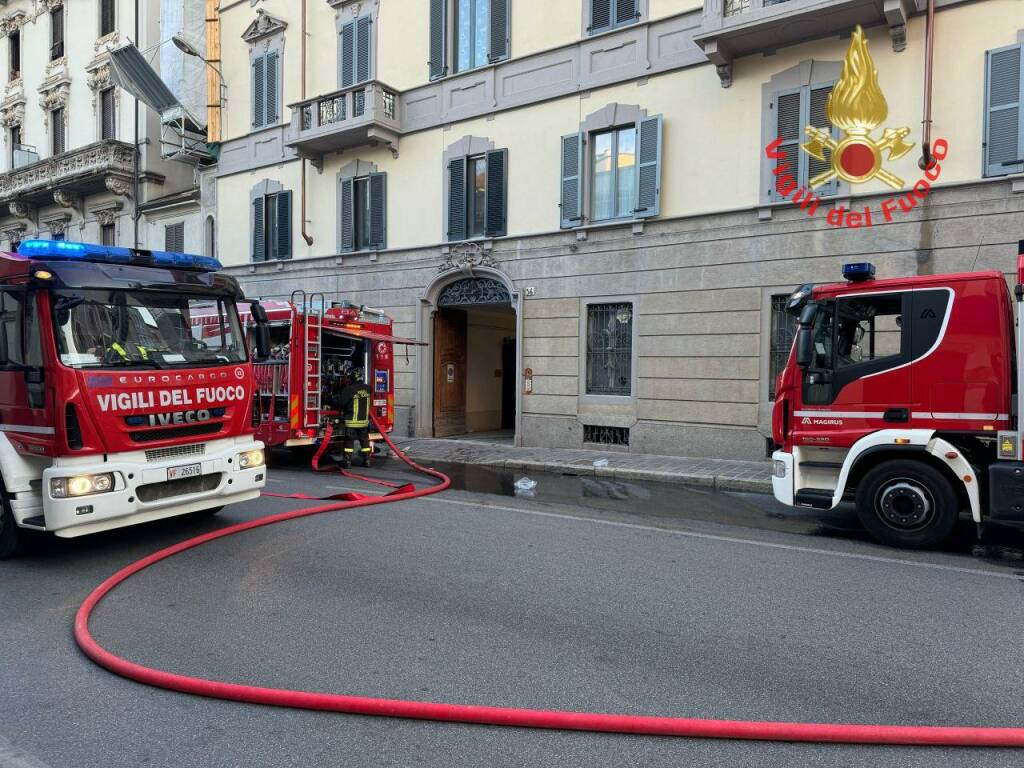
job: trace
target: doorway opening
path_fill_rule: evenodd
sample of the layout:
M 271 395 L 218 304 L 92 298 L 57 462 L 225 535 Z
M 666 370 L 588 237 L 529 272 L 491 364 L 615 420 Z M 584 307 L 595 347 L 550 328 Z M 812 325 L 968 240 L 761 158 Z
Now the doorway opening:
M 516 316 L 508 290 L 500 281 L 486 276 L 459 279 L 445 287 L 440 293 L 434 318 L 433 433 L 435 437 L 462 437 L 499 443 L 513 444 L 516 416 L 517 347 Z

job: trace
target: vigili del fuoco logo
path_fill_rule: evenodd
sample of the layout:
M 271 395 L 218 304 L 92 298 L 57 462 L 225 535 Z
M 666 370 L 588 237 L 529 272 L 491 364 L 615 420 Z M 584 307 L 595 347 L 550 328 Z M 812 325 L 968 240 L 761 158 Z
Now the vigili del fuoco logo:
M 904 180 L 886 168 L 884 163 L 904 157 L 915 145 L 907 140 L 911 130 L 907 127 L 885 127 L 877 140 L 871 135 L 888 117 L 888 105 L 878 83 L 877 70 L 870 55 L 866 38 L 859 24 L 854 32 L 844 60 L 841 76 L 828 97 L 825 110 L 830 123 L 845 135 L 837 140 L 828 129 L 810 125 L 803 129 L 809 141 L 800 145 L 801 150 L 816 160 L 829 163 L 830 168 L 809 179 L 806 187 L 798 184 L 795 157 L 791 161 L 781 146 L 783 139 L 779 136 L 765 148 L 766 157 L 777 162 L 773 170 L 775 188 L 779 196 L 799 205 L 808 215 L 814 216 L 822 200 L 812 190 L 837 178 L 851 184 L 860 184 L 876 178 L 896 190 L 903 189 Z M 877 213 L 867 206 L 860 210 L 847 210 L 841 205 L 827 211 L 826 220 L 831 226 L 856 228 L 873 226 L 879 213 L 883 222 L 891 222 L 896 214 L 909 214 L 928 194 L 941 172 L 939 162 L 948 154 L 948 143 L 942 138 L 934 142 L 931 161 L 908 192 L 883 200 Z

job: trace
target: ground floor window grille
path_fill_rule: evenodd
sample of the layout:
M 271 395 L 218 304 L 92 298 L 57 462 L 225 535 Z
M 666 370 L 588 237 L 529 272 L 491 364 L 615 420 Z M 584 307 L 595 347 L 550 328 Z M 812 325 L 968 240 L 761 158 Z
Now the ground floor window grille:
M 784 311 L 790 295 L 786 294 L 771 296 L 771 313 L 768 392 L 769 390 L 769 400 L 774 400 L 776 393 L 776 386 L 778 375 L 784 370 L 790 353 L 797 324 L 796 318 Z
M 631 303 L 608 303 L 604 304 L 590 304 L 587 308 L 587 339 L 586 390 L 587 394 L 631 396 L 632 368 L 633 312 Z
M 612 427 L 604 426 L 584 425 L 584 442 L 604 445 L 625 446 L 629 446 L 629 429 L 625 427 Z

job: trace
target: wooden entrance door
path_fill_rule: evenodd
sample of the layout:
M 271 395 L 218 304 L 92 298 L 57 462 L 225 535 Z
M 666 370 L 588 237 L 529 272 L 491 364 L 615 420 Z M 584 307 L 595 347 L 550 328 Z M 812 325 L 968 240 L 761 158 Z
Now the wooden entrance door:
M 441 437 L 466 433 L 467 328 L 467 313 L 462 310 L 441 308 L 434 315 L 434 436 Z

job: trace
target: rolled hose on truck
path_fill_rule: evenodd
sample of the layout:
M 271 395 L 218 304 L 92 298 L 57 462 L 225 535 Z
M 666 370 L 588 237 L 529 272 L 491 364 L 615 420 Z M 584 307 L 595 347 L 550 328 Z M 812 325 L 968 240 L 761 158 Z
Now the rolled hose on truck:
M 441 472 L 418 465 L 397 448 L 383 430 L 379 432 L 397 456 L 416 472 L 439 479 L 438 485 L 410 489 L 405 484 L 382 496 L 346 494 L 344 499 L 275 514 L 194 537 L 151 554 L 118 571 L 93 590 L 78 609 L 74 624 L 74 638 L 83 652 L 95 663 L 118 675 L 151 686 L 211 698 L 282 707 L 375 716 L 503 726 L 703 738 L 832 743 L 993 747 L 1024 747 L 1024 728 L 911 726 L 705 719 L 545 710 L 418 701 L 260 687 L 177 674 L 138 664 L 107 651 L 93 638 L 88 625 L 93 610 L 112 590 L 135 574 L 175 555 L 223 537 L 301 517 L 422 497 L 447 489 L 451 480 Z

